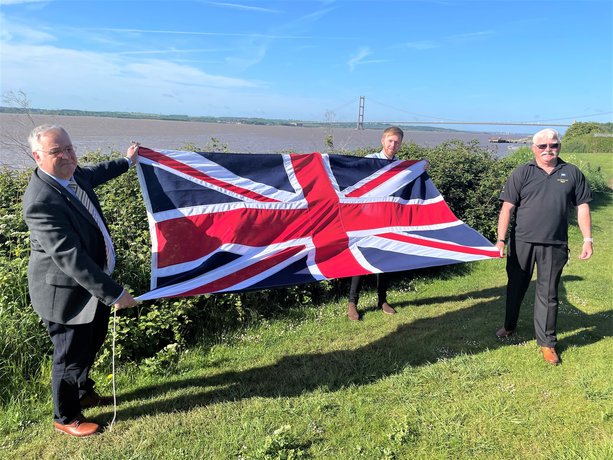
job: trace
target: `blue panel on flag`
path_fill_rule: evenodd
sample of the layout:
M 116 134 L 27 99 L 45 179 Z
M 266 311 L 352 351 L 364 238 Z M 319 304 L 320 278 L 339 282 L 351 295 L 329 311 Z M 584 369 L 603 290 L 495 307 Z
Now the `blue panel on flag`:
M 473 246 L 482 246 L 486 247 L 492 244 L 480 234 L 476 232 L 465 224 L 462 225 L 435 230 L 421 231 L 412 231 L 407 234 L 422 236 L 427 238 L 434 239 L 441 241 L 449 241 L 460 245 Z
M 402 254 L 381 250 L 374 248 L 360 248 L 361 252 L 370 264 L 383 272 L 390 272 L 406 270 L 406 266 L 412 269 L 460 263 L 461 261 L 453 259 L 420 256 L 412 254 Z
M 141 165 L 143 173 L 148 185 L 148 191 L 152 206 L 153 212 L 158 212 L 181 208 L 190 207 L 202 203 L 225 203 L 238 201 L 238 199 L 226 194 L 220 193 L 210 188 L 203 187 L 197 183 L 185 180 L 181 177 L 166 171 L 160 168 L 154 168 L 148 165 Z
M 394 193 L 391 196 L 399 197 L 405 200 L 429 200 L 435 198 L 440 195 L 438 191 L 432 183 L 427 173 L 424 173 L 411 182 Z
M 306 257 L 297 261 L 278 271 L 273 275 L 255 284 L 248 289 L 260 289 L 278 286 L 283 286 L 313 282 L 317 280 L 308 272 L 306 262 L 307 258 Z
M 345 155 L 330 155 L 329 158 L 330 167 L 338 185 L 341 190 L 345 189 L 366 178 L 379 168 L 383 167 L 389 164 L 389 160 L 369 159 Z
M 266 154 L 235 154 L 213 153 L 204 153 L 203 156 L 217 163 L 238 176 L 239 176 L 254 182 L 269 185 L 281 190 L 293 192 L 294 189 L 288 179 L 284 164 L 282 155 Z

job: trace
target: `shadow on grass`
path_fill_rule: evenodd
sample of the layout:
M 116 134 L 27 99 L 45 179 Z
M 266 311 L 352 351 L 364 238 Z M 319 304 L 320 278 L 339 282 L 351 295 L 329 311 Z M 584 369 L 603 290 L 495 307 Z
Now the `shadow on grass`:
M 213 403 L 255 397 L 292 397 L 316 390 L 334 391 L 353 385 L 365 385 L 399 372 L 407 366 L 423 366 L 443 358 L 451 358 L 460 354 L 476 354 L 493 349 L 534 339 L 532 322 L 534 291 L 533 281 L 524 301 L 517 333 L 513 338 L 502 341 L 495 338 L 494 332 L 504 319 L 504 286 L 462 294 L 423 299 L 411 303 L 407 308 L 422 307 L 472 298 L 478 301 L 472 307 L 447 313 L 439 316 L 419 319 L 411 323 L 400 325 L 394 332 L 356 349 L 284 356 L 274 364 L 240 371 L 229 371 L 208 377 L 179 379 L 141 388 L 132 392 L 118 395 L 121 401 L 144 400 L 137 407 L 119 408 L 118 416 L 124 420 L 147 415 L 180 411 Z M 557 347 L 561 353 L 570 346 L 582 346 L 594 343 L 611 334 L 611 311 L 593 315 L 587 314 L 569 304 L 563 282 L 579 280 L 577 276 L 564 276 L 560 288 L 560 297 L 565 309 L 558 322 L 558 332 L 576 331 L 560 341 Z M 190 392 L 184 396 L 172 397 L 156 402 L 146 402 L 147 398 L 188 387 Z M 103 420 L 112 418 L 111 412 L 100 415 Z

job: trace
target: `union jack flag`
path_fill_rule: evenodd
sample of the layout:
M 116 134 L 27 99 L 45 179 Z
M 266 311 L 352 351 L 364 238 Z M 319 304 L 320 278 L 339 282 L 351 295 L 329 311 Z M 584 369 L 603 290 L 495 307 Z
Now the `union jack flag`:
M 424 170 L 425 161 L 394 161 L 317 153 L 303 154 L 237 154 L 155 150 L 139 147 L 138 173 L 147 210 L 152 242 L 151 291 L 139 297 L 140 300 L 270 288 L 363 274 L 398 271 L 499 257 L 499 251 L 480 234 L 456 218 Z

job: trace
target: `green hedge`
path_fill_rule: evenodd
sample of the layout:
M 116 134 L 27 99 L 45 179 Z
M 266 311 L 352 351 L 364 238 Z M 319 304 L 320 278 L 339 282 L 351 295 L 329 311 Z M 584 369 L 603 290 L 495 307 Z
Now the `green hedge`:
M 41 370 L 42 359 L 51 352 L 51 343 L 41 322 L 30 305 L 27 284 L 27 264 L 29 252 L 29 244 L 27 228 L 21 216 L 21 197 L 29 179 L 30 173 L 4 169 L 0 175 L 0 391 L 0 402 L 4 403 L 20 397 L 24 388 L 32 387 L 29 382 L 38 380 Z
M 586 134 L 580 136 L 574 137 L 567 141 L 565 139 L 562 144 L 564 151 L 579 153 L 600 153 L 613 152 L 613 135 L 609 136 L 599 136 L 592 134 Z
M 574 122 L 565 133 L 562 140 L 563 148 L 565 152 L 582 153 L 604 153 L 613 152 L 613 123 L 581 122 Z
M 613 123 L 583 122 L 574 122 L 566 131 L 563 137 L 563 142 L 565 143 L 573 139 L 587 135 L 591 135 L 597 133 L 606 133 L 613 134 Z M 612 150 L 608 150 L 607 152 L 612 152 Z

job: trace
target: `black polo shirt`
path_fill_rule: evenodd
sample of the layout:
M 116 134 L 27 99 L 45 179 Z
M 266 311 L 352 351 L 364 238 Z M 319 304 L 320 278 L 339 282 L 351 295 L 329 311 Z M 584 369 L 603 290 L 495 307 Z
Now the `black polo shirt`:
M 518 240 L 533 243 L 554 244 L 563 244 L 568 242 L 568 218 L 570 209 L 574 206 L 590 202 L 592 198 L 590 187 L 583 174 L 576 166 L 569 164 L 558 158 L 558 164 L 550 175 L 538 167 L 534 159 L 529 163 L 517 167 L 508 179 L 500 196 L 500 200 L 516 205 L 515 217 L 510 234 Z

